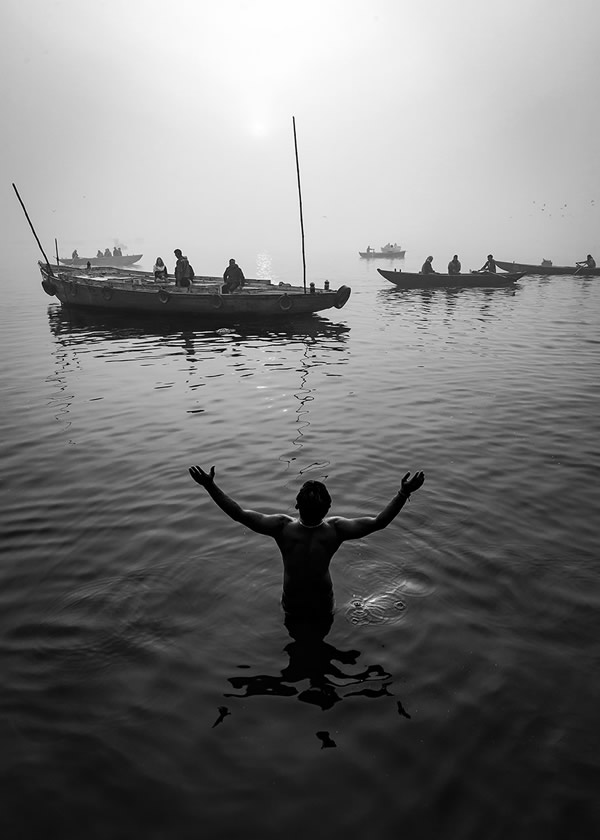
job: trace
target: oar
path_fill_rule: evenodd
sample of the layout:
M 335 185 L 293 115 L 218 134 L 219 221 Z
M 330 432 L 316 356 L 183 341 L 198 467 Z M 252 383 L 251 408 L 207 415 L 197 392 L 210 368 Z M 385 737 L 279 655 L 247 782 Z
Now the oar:
M 53 272 L 48 259 L 43 249 L 39 239 L 36 233 L 23 202 L 16 187 L 14 183 L 12 185 L 15 192 L 24 212 L 38 245 L 46 262 L 47 267 L 50 273 L 53 278 L 55 276 Z

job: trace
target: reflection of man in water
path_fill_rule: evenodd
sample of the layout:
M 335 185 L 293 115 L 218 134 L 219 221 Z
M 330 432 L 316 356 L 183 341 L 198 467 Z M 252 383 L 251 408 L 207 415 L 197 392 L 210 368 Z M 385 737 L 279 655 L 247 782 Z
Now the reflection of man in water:
M 326 620 L 332 615 L 334 607 L 333 587 L 329 571 L 330 562 L 341 544 L 347 540 L 359 539 L 388 526 L 398 514 L 413 492 L 419 489 L 424 481 L 424 472 L 417 472 L 411 477 L 408 471 L 402 479 L 400 490 L 377 516 L 365 516 L 352 519 L 336 516 L 325 518 L 331 506 L 331 498 L 324 484 L 318 481 L 306 481 L 296 497 L 297 518 L 284 514 L 269 515 L 245 509 L 223 492 L 214 482 L 215 470 L 214 465 L 208 474 L 200 466 L 192 466 L 189 471 L 193 479 L 207 491 L 215 503 L 229 516 L 257 533 L 272 537 L 276 541 L 282 556 L 284 571 L 282 605 L 286 613 L 286 622 L 305 618 Z

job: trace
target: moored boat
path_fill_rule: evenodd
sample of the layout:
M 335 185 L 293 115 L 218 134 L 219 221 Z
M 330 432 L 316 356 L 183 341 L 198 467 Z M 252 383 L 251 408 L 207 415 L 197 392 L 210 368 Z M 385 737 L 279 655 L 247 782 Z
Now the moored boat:
M 497 287 L 508 286 L 524 276 L 522 272 L 512 272 L 503 274 L 487 272 L 473 272 L 466 274 L 445 274 L 441 273 L 425 274 L 414 272 L 407 272 L 395 270 L 387 270 L 378 268 L 377 270 L 383 277 L 397 286 L 404 289 L 421 288 L 427 289 L 432 288 L 455 287 L 459 288 L 474 287 Z
M 579 266 L 562 266 L 548 265 L 546 261 L 539 265 L 495 260 L 497 266 L 504 271 L 511 272 L 519 272 L 530 275 L 566 275 L 589 276 L 600 276 L 600 268 L 596 268 L 592 269 Z
M 172 277 L 162 282 L 155 281 L 152 272 L 130 271 L 123 269 L 95 269 L 83 270 L 73 267 L 53 268 L 39 261 L 43 288 L 46 293 L 57 298 L 64 307 L 72 307 L 156 315 L 207 317 L 265 317 L 312 313 L 334 307 L 340 309 L 345 305 L 351 294 L 350 287 L 343 285 L 336 290 L 316 288 L 312 283 L 309 289 L 285 283 L 274 284 L 267 280 L 247 279 L 243 290 L 223 295 L 223 278 L 210 276 L 196 276 L 190 289 L 177 287 Z
M 143 254 L 133 254 L 131 255 L 124 255 L 96 257 L 60 258 L 60 262 L 65 265 L 85 267 L 88 262 L 94 267 L 122 267 L 132 265 L 141 260 Z

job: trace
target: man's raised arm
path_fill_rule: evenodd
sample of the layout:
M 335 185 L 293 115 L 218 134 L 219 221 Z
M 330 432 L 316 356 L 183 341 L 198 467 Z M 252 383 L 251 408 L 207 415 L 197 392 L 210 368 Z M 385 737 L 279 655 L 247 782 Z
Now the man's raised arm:
M 188 471 L 196 483 L 205 488 L 216 504 L 232 519 L 239 522 L 254 531 L 261 534 L 276 537 L 281 529 L 292 518 L 284 514 L 268 515 L 251 510 L 243 509 L 239 504 L 224 493 L 216 484 L 214 480 L 215 472 L 215 466 L 211 467 L 210 473 L 206 473 L 200 466 L 191 466 Z
M 419 489 L 425 481 L 424 473 L 420 471 L 414 474 L 411 479 L 409 472 L 403 477 L 400 490 L 377 516 L 368 516 L 351 519 L 340 517 L 331 517 L 329 521 L 335 526 L 338 537 L 341 541 L 361 538 L 388 526 L 398 514 L 410 497 L 411 493 Z

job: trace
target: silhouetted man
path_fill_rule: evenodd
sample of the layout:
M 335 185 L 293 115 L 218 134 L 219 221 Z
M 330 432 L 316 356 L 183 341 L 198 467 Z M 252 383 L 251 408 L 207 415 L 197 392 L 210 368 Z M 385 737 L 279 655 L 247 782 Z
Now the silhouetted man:
M 482 272 L 497 273 L 497 267 L 493 255 L 489 254 L 486 262 L 479 271 Z
M 448 263 L 448 275 L 456 275 L 461 273 L 461 264 L 458 258 L 458 255 L 454 255 L 452 260 Z
M 187 257 L 183 255 L 181 249 L 175 249 L 174 254 L 176 257 L 176 264 L 174 272 L 175 278 L 175 285 L 179 287 L 190 288 L 192 283 L 193 275 L 193 271 Z
M 241 268 L 237 264 L 233 258 L 229 260 L 229 264 L 223 275 L 224 284 L 222 290 L 223 293 L 232 293 L 237 289 L 241 289 L 245 282 L 245 278 Z
M 400 490 L 377 516 L 367 516 L 351 519 L 338 516 L 326 517 L 331 505 L 331 498 L 325 484 L 313 480 L 305 482 L 296 498 L 297 518 L 284 514 L 269 515 L 243 508 L 220 489 L 214 481 L 215 471 L 214 465 L 207 474 L 199 465 L 189 469 L 192 478 L 207 491 L 215 503 L 229 516 L 257 533 L 272 537 L 280 549 L 284 570 L 282 604 L 287 616 L 316 616 L 331 615 L 334 608 L 333 588 L 329 570 L 330 562 L 343 541 L 362 538 L 389 525 L 398 514 L 413 492 L 419 489 L 424 481 L 424 472 L 417 472 L 411 478 L 409 471 L 402 477 Z

